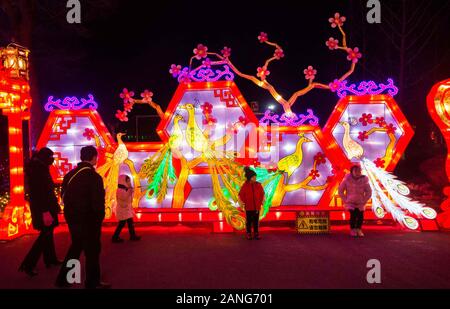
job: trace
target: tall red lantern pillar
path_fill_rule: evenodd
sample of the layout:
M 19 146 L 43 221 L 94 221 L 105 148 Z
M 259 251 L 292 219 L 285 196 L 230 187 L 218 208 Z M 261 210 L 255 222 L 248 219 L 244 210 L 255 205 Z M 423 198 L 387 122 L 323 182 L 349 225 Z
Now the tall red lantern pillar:
M 443 212 L 438 215 L 438 222 L 440 226 L 446 229 L 450 229 L 450 185 L 449 187 L 450 179 L 450 79 L 437 83 L 433 87 L 427 97 L 427 106 L 430 114 L 433 120 L 437 125 L 442 133 L 447 145 L 446 173 L 448 177 L 449 182 L 446 187 L 444 187 L 443 191 L 447 198 L 441 205 Z
M 22 124 L 24 120 L 29 120 L 29 111 L 31 104 L 30 89 L 28 81 L 28 50 L 16 45 L 10 45 L 6 48 L 0 48 L 0 110 L 3 115 L 7 116 L 8 120 L 9 167 L 10 181 L 10 202 L 6 207 L 0 222 L 0 239 L 9 239 L 19 235 L 28 229 L 31 222 L 29 211 L 27 209 L 24 194 L 24 153 Z

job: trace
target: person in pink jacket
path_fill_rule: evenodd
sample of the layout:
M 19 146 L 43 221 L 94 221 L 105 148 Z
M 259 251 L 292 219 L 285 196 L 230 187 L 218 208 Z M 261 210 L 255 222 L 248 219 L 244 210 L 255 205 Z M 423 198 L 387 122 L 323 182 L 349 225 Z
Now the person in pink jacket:
M 339 187 L 339 195 L 343 201 L 345 207 L 350 213 L 350 226 L 351 230 L 350 235 L 356 237 L 356 236 L 363 237 L 364 235 L 361 229 L 363 222 L 363 217 L 365 205 L 371 197 L 371 188 L 367 176 L 362 175 L 360 165 L 353 165 L 350 170 L 350 174 L 346 175 Z
M 120 243 L 124 240 L 120 238 L 120 234 L 123 227 L 128 223 L 128 228 L 130 236 L 130 240 L 135 241 L 139 240 L 142 238 L 136 235 L 133 219 L 134 213 L 132 206 L 133 190 L 130 177 L 126 175 L 119 175 L 118 187 L 116 195 L 117 204 L 116 205 L 116 217 L 119 222 L 117 227 L 113 235 L 112 240 L 113 243 Z

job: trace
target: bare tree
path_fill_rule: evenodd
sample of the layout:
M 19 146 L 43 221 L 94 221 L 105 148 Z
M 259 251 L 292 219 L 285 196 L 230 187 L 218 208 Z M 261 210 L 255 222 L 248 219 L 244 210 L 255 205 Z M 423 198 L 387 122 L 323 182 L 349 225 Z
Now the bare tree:
M 14 42 L 26 47 L 31 50 L 30 57 L 30 77 L 31 95 L 34 103 L 31 109 L 33 114 L 31 127 L 37 129 L 32 131 L 31 139 L 35 145 L 40 129 L 43 125 L 43 111 L 39 103 L 41 101 L 35 63 L 34 59 L 39 56 L 41 62 L 45 64 L 51 64 L 58 71 L 64 75 L 68 63 L 79 62 L 84 55 L 80 53 L 76 54 L 68 54 L 64 45 L 70 42 L 59 42 L 51 45 L 41 43 L 49 40 L 40 40 L 49 34 L 49 30 L 53 27 L 57 27 L 62 31 L 67 31 L 67 33 L 74 33 L 80 37 L 90 37 L 92 33 L 90 26 L 92 22 L 106 18 L 117 8 L 119 1 L 115 0 L 110 1 L 104 0 L 88 0 L 82 2 L 82 24 L 69 24 L 66 19 L 67 10 L 66 1 L 44 0 L 0 0 L 0 9 L 7 18 L 7 23 L 10 29 L 9 33 L 1 33 L 5 43 Z

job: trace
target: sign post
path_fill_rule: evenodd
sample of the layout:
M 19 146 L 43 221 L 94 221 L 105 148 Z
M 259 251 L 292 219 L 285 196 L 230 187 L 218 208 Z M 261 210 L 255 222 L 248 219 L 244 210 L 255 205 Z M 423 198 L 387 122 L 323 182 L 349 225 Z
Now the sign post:
M 299 234 L 322 234 L 329 233 L 330 229 L 330 220 L 328 211 L 318 211 L 315 210 L 311 211 L 301 211 L 297 213 L 296 224 L 296 229 Z

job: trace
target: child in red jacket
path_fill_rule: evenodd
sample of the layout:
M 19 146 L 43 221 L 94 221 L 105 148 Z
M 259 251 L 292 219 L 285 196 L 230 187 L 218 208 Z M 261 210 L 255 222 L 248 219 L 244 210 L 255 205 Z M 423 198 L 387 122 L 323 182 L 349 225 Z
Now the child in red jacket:
M 252 233 L 251 228 L 253 225 L 254 237 L 255 239 L 259 240 L 260 238 L 258 230 L 259 220 L 259 213 L 264 201 L 265 194 L 262 185 L 256 181 L 256 174 L 253 170 L 248 167 L 245 167 L 244 170 L 247 181 L 243 185 L 239 193 L 240 203 L 241 201 L 241 207 L 245 210 L 246 214 L 246 221 L 247 239 L 252 240 Z

